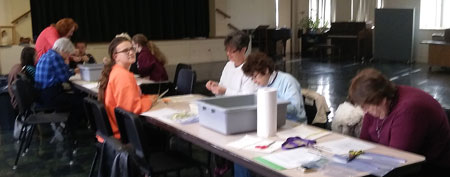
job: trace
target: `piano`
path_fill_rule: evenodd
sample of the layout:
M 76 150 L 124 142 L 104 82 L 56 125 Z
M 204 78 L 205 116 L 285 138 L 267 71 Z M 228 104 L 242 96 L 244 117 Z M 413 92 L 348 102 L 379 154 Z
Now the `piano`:
M 248 33 L 252 39 L 252 48 L 258 48 L 258 50 L 265 53 L 269 56 L 275 61 L 281 60 L 285 56 L 286 50 L 286 41 L 291 38 L 291 30 L 287 28 L 282 28 L 278 29 L 272 28 L 268 28 L 268 26 L 260 26 L 255 29 L 248 29 L 243 31 Z
M 331 40 L 331 44 L 337 46 L 341 51 L 341 58 L 346 59 L 352 59 L 359 62 L 363 58 L 368 59 L 372 57 L 372 39 L 371 30 L 366 29 L 366 22 L 335 22 L 331 24 L 330 31 L 326 32 L 326 37 Z

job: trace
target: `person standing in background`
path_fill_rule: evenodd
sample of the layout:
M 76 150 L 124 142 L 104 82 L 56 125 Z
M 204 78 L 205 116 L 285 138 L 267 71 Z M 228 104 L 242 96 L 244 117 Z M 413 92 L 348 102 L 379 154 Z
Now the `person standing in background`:
M 43 30 L 39 35 L 36 41 L 35 50 L 36 48 L 37 56 L 35 62 L 35 64 L 37 64 L 41 56 L 44 54 L 53 47 L 55 41 L 61 37 L 65 37 L 69 39 L 70 39 L 73 34 L 78 28 L 78 24 L 71 18 L 64 18 L 60 20 L 55 24 L 52 24 Z

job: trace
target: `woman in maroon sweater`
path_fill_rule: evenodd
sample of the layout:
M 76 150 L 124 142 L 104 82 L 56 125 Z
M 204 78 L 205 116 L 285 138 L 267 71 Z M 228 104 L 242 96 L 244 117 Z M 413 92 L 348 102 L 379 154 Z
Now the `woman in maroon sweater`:
M 158 47 L 151 42 L 147 40 L 147 38 L 142 34 L 137 34 L 133 36 L 132 41 L 133 46 L 136 48 L 136 52 L 138 53 L 137 58 L 137 66 L 138 72 L 141 77 L 144 77 L 154 81 L 164 81 L 168 80 L 168 76 L 164 66 L 167 62 L 166 58 L 161 52 Z
M 366 113 L 363 122 L 360 138 L 366 140 L 403 150 L 423 155 L 427 158 L 422 172 L 428 175 L 441 172 L 447 174 L 450 167 L 450 130 L 449 123 L 444 111 L 441 106 L 433 97 L 421 90 L 412 87 L 404 86 L 396 86 L 385 77 L 377 70 L 369 68 L 361 71 L 353 78 L 349 90 L 349 96 L 351 101 L 356 104 L 361 106 Z

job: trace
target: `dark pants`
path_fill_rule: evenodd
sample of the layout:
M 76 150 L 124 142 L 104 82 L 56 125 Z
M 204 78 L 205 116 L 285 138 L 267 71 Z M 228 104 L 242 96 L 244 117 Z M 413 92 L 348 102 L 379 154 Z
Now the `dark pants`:
M 84 119 L 85 115 L 83 105 L 83 98 L 82 94 L 78 91 L 70 90 L 64 90 L 62 86 L 58 85 L 59 86 L 54 86 L 41 90 L 39 97 L 39 106 L 53 108 L 59 112 L 64 112 L 68 111 L 70 113 L 67 124 L 69 131 L 73 133 L 76 129 L 80 128 Z

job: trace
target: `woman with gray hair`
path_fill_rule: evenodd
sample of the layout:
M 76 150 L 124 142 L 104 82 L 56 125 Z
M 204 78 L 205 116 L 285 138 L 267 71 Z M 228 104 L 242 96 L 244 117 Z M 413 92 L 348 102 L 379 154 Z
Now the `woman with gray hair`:
M 49 89 L 61 86 L 62 83 L 68 81 L 69 77 L 75 74 L 72 70 L 69 69 L 68 64 L 70 54 L 74 51 L 74 47 L 71 41 L 67 38 L 60 38 L 56 40 L 51 50 L 47 51 L 41 58 L 38 63 L 36 67 L 35 80 L 35 87 L 40 90 L 44 92 Z
M 58 111 L 59 110 L 67 111 L 69 108 L 70 114 L 68 120 L 68 125 L 69 133 L 73 133 L 79 126 L 81 121 L 79 120 L 85 115 L 84 110 L 80 107 L 83 103 L 81 94 L 70 89 L 64 89 L 63 83 L 67 83 L 70 77 L 76 73 L 68 67 L 69 57 L 75 50 L 75 49 L 71 41 L 67 38 L 63 37 L 56 40 L 52 48 L 43 55 L 37 63 L 35 77 L 35 88 L 39 91 L 39 96 L 38 100 L 39 106 L 50 107 L 54 108 Z M 69 138 L 73 138 L 70 135 Z
M 68 94 L 64 91 L 62 84 L 68 81 L 71 76 L 75 74 L 74 70 L 69 69 L 68 63 L 68 59 L 72 52 L 74 52 L 74 47 L 71 41 L 67 38 L 60 38 L 56 40 L 52 48 L 45 53 L 38 62 L 36 67 L 35 80 L 35 87 L 40 93 L 39 100 L 40 104 L 47 106 L 58 106 L 62 105 L 67 106 L 71 101 Z

